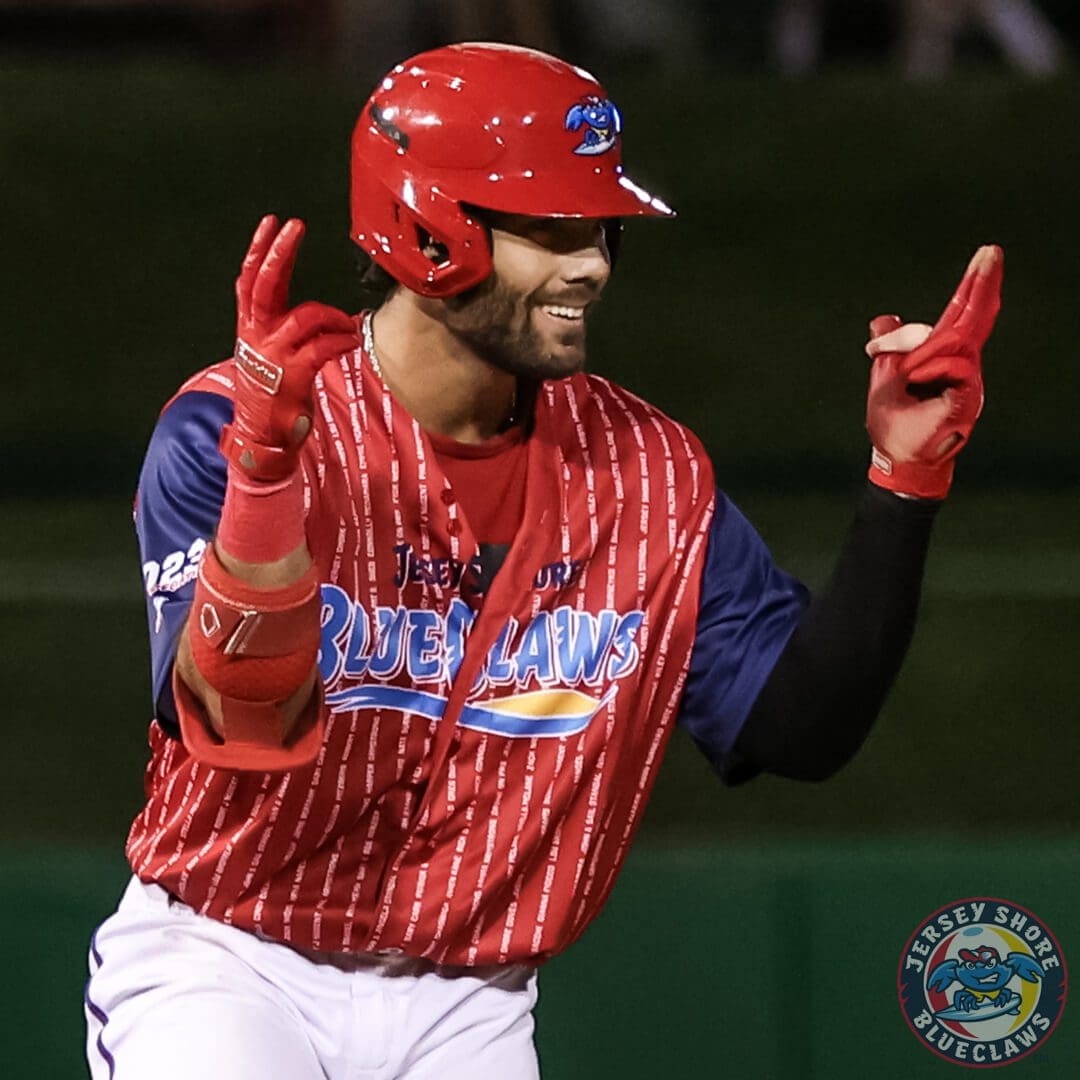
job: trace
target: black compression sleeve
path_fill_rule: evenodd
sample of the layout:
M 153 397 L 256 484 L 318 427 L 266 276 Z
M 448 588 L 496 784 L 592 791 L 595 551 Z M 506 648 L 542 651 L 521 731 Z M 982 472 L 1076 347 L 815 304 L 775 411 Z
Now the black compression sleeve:
M 829 584 L 809 605 L 762 689 L 736 741 L 724 779 L 737 784 L 763 770 L 794 779 L 819 780 L 829 777 L 851 758 L 865 739 L 906 653 L 915 622 L 932 522 L 941 503 L 904 499 L 869 483 L 860 499 L 841 554 Z

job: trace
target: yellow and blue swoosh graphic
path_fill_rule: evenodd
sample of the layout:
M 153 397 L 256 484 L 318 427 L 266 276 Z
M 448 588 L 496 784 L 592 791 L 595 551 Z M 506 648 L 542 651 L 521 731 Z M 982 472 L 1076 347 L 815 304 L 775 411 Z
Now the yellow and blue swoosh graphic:
M 518 738 L 571 736 L 585 730 L 591 720 L 613 697 L 617 689 L 614 685 L 600 700 L 570 688 L 544 689 L 524 692 L 464 705 L 458 722 L 461 726 L 482 732 Z M 403 687 L 368 685 L 341 690 L 327 695 L 326 702 L 333 713 L 367 709 L 389 708 L 438 720 L 445 714 L 447 698 L 429 692 Z

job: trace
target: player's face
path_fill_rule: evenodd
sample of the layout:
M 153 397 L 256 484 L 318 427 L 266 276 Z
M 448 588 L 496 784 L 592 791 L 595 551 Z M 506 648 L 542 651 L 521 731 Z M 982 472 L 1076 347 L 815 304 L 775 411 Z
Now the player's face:
M 447 304 L 448 325 L 490 364 L 511 374 L 540 379 L 561 379 L 584 369 L 586 361 L 586 322 L 610 276 L 610 262 L 603 222 L 595 219 L 549 218 L 492 215 L 493 273 L 479 286 Z

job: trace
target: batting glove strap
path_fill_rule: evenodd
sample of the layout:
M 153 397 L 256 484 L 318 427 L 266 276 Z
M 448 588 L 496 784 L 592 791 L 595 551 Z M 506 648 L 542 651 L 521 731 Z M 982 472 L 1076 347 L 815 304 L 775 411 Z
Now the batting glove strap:
M 868 476 L 870 481 L 877 486 L 901 495 L 931 500 L 945 500 L 952 484 L 955 462 L 954 458 L 932 465 L 918 462 L 895 462 L 875 447 L 872 452 Z
M 224 568 L 212 544 L 202 557 L 193 603 L 193 616 L 198 625 L 193 630 L 193 642 L 197 638 L 206 650 L 218 652 L 224 657 L 278 657 L 292 653 L 301 642 L 318 647 L 320 605 L 318 575 L 314 567 L 294 583 L 275 589 L 259 589 L 239 580 Z
M 237 425 L 230 423 L 222 428 L 219 449 L 228 462 L 234 466 L 248 479 L 259 482 L 274 482 L 286 479 L 297 469 L 300 446 L 277 446 L 260 443 L 238 429 Z

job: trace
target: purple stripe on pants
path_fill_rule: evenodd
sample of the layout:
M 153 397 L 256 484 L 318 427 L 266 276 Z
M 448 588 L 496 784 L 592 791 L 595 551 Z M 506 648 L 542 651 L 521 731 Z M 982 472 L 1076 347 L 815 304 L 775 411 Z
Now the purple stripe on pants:
M 113 1080 L 115 1069 L 115 1060 L 103 1043 L 103 1036 L 105 1027 L 108 1022 L 108 1015 L 89 998 L 89 979 L 84 992 L 84 1002 L 88 1012 L 100 1023 L 101 1028 L 96 1040 L 96 1046 L 103 1060 L 107 1063 L 109 1071 L 109 1080 Z M 90 948 L 91 954 L 99 971 L 103 963 L 103 959 L 96 946 L 96 930 L 91 941 Z

